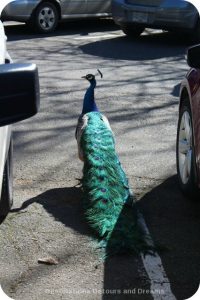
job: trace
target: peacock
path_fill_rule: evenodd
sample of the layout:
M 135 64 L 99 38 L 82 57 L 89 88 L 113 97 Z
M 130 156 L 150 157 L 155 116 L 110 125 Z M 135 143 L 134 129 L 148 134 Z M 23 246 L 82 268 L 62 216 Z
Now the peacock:
M 115 149 L 115 140 L 114 135 L 108 120 L 105 115 L 100 112 L 95 101 L 94 91 L 96 87 L 96 75 L 88 74 L 82 77 L 89 82 L 89 86 L 86 91 L 83 101 L 83 105 L 82 112 L 79 116 L 75 134 L 77 141 L 79 158 L 84 162 L 82 179 L 83 201 L 84 212 L 86 219 L 99 241 L 99 246 L 106 248 L 107 255 L 111 255 L 119 253 L 134 252 L 140 253 L 140 251 L 147 252 L 153 250 L 146 232 L 139 221 L 139 216 L 134 195 L 130 187 L 125 173 Z M 103 77 L 102 73 L 98 69 L 98 73 Z

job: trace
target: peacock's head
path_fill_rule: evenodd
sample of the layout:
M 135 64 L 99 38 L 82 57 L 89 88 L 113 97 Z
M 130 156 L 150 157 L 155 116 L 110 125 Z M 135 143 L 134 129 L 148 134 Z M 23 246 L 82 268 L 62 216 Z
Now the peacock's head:
M 91 74 L 86 74 L 88 75 L 84 76 L 81 77 L 89 81 L 90 83 L 94 81 L 95 79 L 95 75 Z
M 88 74 L 85 76 L 83 76 L 81 77 L 87 80 L 91 83 L 95 81 L 95 75 L 92 74 Z M 98 72 L 96 75 L 100 75 L 102 79 L 103 75 L 99 69 L 97 70 Z

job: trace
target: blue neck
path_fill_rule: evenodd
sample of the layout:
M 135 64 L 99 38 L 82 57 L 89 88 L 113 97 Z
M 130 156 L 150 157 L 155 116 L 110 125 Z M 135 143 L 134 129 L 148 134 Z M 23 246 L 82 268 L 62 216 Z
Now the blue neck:
M 94 78 L 94 80 L 90 82 L 90 85 L 86 92 L 84 97 L 83 104 L 82 114 L 87 114 L 85 113 L 96 111 L 98 112 L 98 109 L 95 102 L 94 95 L 94 90 L 96 86 L 96 81 Z

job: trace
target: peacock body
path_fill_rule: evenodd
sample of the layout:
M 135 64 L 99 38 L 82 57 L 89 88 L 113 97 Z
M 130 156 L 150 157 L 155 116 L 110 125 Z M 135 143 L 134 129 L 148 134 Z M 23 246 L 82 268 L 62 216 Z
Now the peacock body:
M 122 167 L 115 149 L 115 139 L 108 120 L 98 109 L 95 102 L 94 91 L 96 84 L 95 76 L 91 74 L 84 76 L 90 83 L 90 85 L 86 92 L 83 103 L 83 109 L 78 121 L 76 132 L 76 136 L 78 144 L 79 158 L 84 162 L 82 184 L 84 199 L 84 207 L 86 219 L 91 227 L 96 233 L 98 238 L 101 240 L 101 244 L 106 246 L 109 254 L 113 253 L 126 252 L 132 250 L 137 252 L 149 248 L 146 241 L 145 234 L 138 222 L 137 211 L 133 194 L 129 186 L 128 180 Z

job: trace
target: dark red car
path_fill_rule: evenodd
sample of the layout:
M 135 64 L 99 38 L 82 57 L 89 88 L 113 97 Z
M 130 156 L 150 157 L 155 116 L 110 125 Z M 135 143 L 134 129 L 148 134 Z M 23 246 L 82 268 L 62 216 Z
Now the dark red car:
M 177 163 L 177 169 L 178 177 L 181 188 L 185 194 L 193 198 L 197 197 L 199 193 L 200 183 L 200 45 L 196 45 L 188 49 L 187 56 L 187 60 L 188 64 L 191 68 L 184 79 L 181 84 L 180 95 L 179 117 L 177 133 L 176 153 Z

